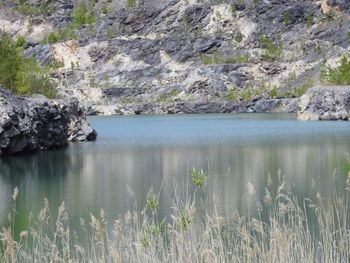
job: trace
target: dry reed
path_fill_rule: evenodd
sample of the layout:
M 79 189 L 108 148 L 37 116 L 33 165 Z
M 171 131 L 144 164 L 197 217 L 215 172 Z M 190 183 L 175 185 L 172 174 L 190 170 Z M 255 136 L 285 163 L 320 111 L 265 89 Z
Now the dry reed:
M 69 227 L 67 214 L 64 203 L 58 209 L 58 216 L 54 222 L 50 215 L 49 203 L 46 199 L 37 220 L 30 229 L 20 233 L 19 238 L 14 237 L 14 224 L 7 228 L 1 230 L 0 262 L 6 262 L 158 262 L 270 262 L 350 262 L 350 233 L 349 229 L 348 196 L 341 198 L 334 194 L 332 205 L 326 206 L 319 193 L 314 200 L 306 199 L 299 202 L 296 196 L 288 190 L 282 179 L 275 194 L 267 186 L 264 198 L 254 206 L 240 213 L 236 212 L 226 218 L 221 217 L 216 211 L 215 205 L 211 205 L 207 194 L 195 196 L 200 190 L 203 194 L 206 190 L 198 175 L 203 174 L 197 172 L 193 181 L 197 187 L 196 193 L 182 200 L 177 194 L 173 201 L 171 218 L 165 221 L 158 219 L 157 212 L 159 195 L 149 193 L 144 211 L 132 211 L 111 223 L 106 222 L 104 210 L 98 215 L 91 215 L 89 220 L 81 220 L 81 227 L 88 237 L 87 242 L 83 242 L 73 234 Z M 247 188 L 248 197 L 255 194 L 254 186 L 249 184 Z M 16 188 L 13 196 L 14 204 L 19 193 Z M 17 213 L 14 206 L 11 216 L 12 221 Z M 346 194 L 350 189 L 350 177 L 348 178 Z

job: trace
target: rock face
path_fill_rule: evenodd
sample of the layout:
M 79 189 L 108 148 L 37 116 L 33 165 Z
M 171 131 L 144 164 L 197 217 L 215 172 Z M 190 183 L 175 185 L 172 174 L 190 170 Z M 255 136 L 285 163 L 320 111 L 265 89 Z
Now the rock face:
M 90 127 L 86 120 L 84 113 L 78 105 L 77 100 L 65 101 L 60 100 L 54 101 L 41 97 L 33 98 L 18 97 L 5 90 L 0 87 L 0 154 L 7 155 L 62 147 L 67 146 L 69 141 L 91 141 L 96 139 L 97 135 L 96 131 Z
M 331 87 L 316 87 L 312 88 L 305 94 L 301 97 L 299 105 L 298 115 L 298 119 L 303 120 L 350 120 L 350 86 L 333 86 Z
M 179 112 L 228 112 L 245 111 L 249 112 L 278 111 L 285 105 L 295 105 L 295 100 L 309 88 L 318 84 L 320 68 L 326 60 L 333 67 L 342 55 L 350 56 L 348 33 L 350 29 L 350 0 L 299 1 L 283 0 L 246 1 L 230 0 L 141 0 L 137 1 L 115 0 L 91 1 L 65 0 L 31 1 L 1 0 L 0 5 L 0 28 L 15 37 L 24 35 L 26 42 L 23 48 L 27 56 L 36 58 L 41 65 L 54 65 L 54 71 L 52 75 L 58 85 L 58 93 L 65 98 L 76 98 L 87 113 L 102 114 L 130 114 Z M 77 25 L 74 20 L 82 2 L 86 2 L 85 13 L 95 18 L 87 24 Z M 51 32 L 58 37 L 49 43 L 42 38 Z M 36 12 L 28 12 L 29 7 L 38 7 Z M 131 2 L 135 2 L 135 6 L 127 6 Z

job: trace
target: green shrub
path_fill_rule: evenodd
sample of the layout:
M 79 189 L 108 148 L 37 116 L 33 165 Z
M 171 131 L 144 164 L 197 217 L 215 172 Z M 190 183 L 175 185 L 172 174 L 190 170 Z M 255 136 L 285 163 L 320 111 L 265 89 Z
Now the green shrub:
M 284 25 L 289 24 L 291 17 L 290 11 L 288 9 L 285 13 L 284 11 L 283 18 L 283 23 L 286 24 Z
M 57 92 L 55 88 L 55 84 L 53 80 L 49 78 L 46 74 L 31 72 L 33 73 L 28 73 L 27 80 L 27 89 L 24 89 L 22 93 L 27 94 L 40 94 L 45 96 L 48 98 L 56 98 L 57 96 Z
M 0 83 L 6 88 L 17 94 L 30 94 L 39 93 L 48 97 L 55 97 L 56 93 L 55 94 L 54 84 L 47 76 L 46 72 L 38 66 L 36 60 L 29 58 L 23 56 L 20 49 L 7 33 L 1 32 L 0 35 Z
M 118 36 L 119 32 L 118 28 L 114 25 L 112 26 L 106 30 L 106 36 L 109 38 L 116 38 Z
M 102 14 L 108 14 L 108 6 L 107 5 L 103 5 L 101 9 Z
M 155 101 L 160 103 L 170 101 L 174 98 L 172 97 L 174 97 L 178 95 L 180 91 L 178 89 L 174 88 L 171 89 L 165 93 L 160 93 L 155 99 Z
M 134 8 L 135 8 L 137 4 L 137 0 L 127 0 L 127 8 L 131 8 L 129 9 Z
M 312 87 L 314 83 L 312 78 L 310 77 L 308 77 L 301 86 L 297 87 L 295 87 L 292 89 L 288 91 L 285 91 L 283 95 L 285 97 L 300 97 L 306 93 L 306 91 Z
M 261 55 L 261 59 L 265 61 L 274 61 L 281 58 L 283 54 L 283 49 L 282 44 L 274 44 L 274 43 L 271 38 L 269 38 L 263 35 L 261 35 L 259 41 L 259 46 L 264 49 L 264 51 Z
M 230 86 L 227 91 L 225 95 L 226 99 L 230 100 L 235 101 L 239 100 L 240 95 L 239 92 L 235 86 Z
M 270 90 L 269 91 L 269 97 L 273 99 L 277 97 L 278 95 L 278 90 L 276 86 L 271 86 Z
M 232 17 L 236 18 L 237 16 L 237 10 L 235 5 L 231 5 L 231 11 Z
M 335 19 L 336 18 L 336 14 L 334 10 L 332 9 L 326 13 L 324 19 L 324 20 L 329 21 L 331 21 Z
M 73 23 L 77 26 L 79 27 L 86 24 L 90 25 L 94 23 L 94 18 L 90 12 L 89 13 L 84 2 L 82 1 L 76 5 L 74 10 L 73 13 Z
M 337 67 L 333 68 L 327 65 L 325 65 L 323 69 L 321 69 L 320 79 L 323 84 L 340 85 L 350 85 L 350 60 L 345 56 L 343 56 L 340 61 L 339 65 Z
M 15 43 L 16 47 L 22 47 L 24 46 L 26 42 L 24 37 L 22 36 L 18 36 Z
M 68 40 L 77 39 L 77 34 L 76 36 L 74 25 L 71 24 L 66 27 L 58 32 L 58 39 L 63 40 L 63 41 Z
M 201 55 L 200 59 L 203 64 L 207 65 L 226 64 L 233 64 L 248 63 L 250 58 L 249 54 L 247 53 L 245 54 L 239 54 L 235 56 L 225 56 L 220 54 L 208 55 Z
M 235 36 L 235 40 L 239 43 L 243 40 L 243 36 L 241 32 L 238 32 Z
M 314 51 L 317 53 L 321 53 L 321 47 L 319 43 L 314 47 Z
M 313 13 L 310 9 L 307 13 L 306 23 L 308 27 L 311 27 L 313 24 Z
M 254 96 L 254 94 L 252 90 L 253 89 L 247 88 L 243 90 L 242 89 L 240 96 L 241 94 L 241 99 L 244 101 L 248 101 L 252 99 Z
M 50 3 L 49 1 L 42 1 L 42 3 L 38 6 L 34 6 L 26 1 L 20 0 L 16 8 L 17 11 L 25 15 L 30 16 L 48 15 L 48 14 L 53 12 L 55 7 L 54 3 Z
M 255 97 L 258 96 L 259 96 L 263 93 L 262 92 L 267 88 L 263 87 L 260 89 L 255 89 L 251 87 L 245 87 L 244 89 L 238 90 L 234 85 L 230 85 L 228 88 L 226 93 L 224 94 L 224 98 L 228 99 L 226 100 L 239 101 L 249 101 Z
M 58 35 L 56 33 L 52 32 L 50 32 L 47 36 L 45 40 L 45 43 L 52 44 L 57 43 L 58 41 Z

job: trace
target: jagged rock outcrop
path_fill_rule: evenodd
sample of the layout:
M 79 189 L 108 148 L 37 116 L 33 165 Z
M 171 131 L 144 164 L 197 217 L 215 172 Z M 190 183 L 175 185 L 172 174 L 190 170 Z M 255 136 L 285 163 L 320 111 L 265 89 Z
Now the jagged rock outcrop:
M 84 112 L 78 105 L 77 100 L 64 101 L 62 100 L 49 100 L 43 97 L 39 97 L 29 98 L 16 96 L 0 87 L 0 154 L 8 155 L 62 147 L 67 146 L 69 141 L 91 141 L 96 139 L 97 135 L 96 131 L 87 123 Z
M 350 120 L 350 86 L 331 86 L 329 87 L 315 87 L 311 89 L 305 94 L 300 98 L 299 108 L 298 113 L 298 119 L 303 120 Z

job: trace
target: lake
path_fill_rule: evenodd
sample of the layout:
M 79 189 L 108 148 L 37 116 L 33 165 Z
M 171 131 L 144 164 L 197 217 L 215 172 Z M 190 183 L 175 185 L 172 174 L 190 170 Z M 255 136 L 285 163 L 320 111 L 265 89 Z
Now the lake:
M 262 196 L 270 176 L 275 182 L 279 171 L 300 199 L 313 195 L 315 187 L 326 198 L 331 196 L 333 188 L 343 192 L 345 179 L 350 168 L 347 156 L 350 151 L 350 122 L 312 122 L 298 121 L 294 114 L 270 113 L 272 114 L 191 115 L 137 116 L 90 117 L 89 121 L 98 132 L 97 142 L 72 144 L 66 149 L 56 150 L 12 157 L 0 157 L 0 225 L 8 225 L 7 216 L 12 206 L 12 191 L 17 185 L 20 193 L 17 202 L 18 215 L 16 222 L 19 228 L 25 228 L 28 223 L 28 216 L 30 212 L 37 214 L 45 197 L 49 199 L 53 212 L 64 200 L 73 226 L 79 223 L 80 217 L 86 217 L 91 213 L 97 214 L 103 207 L 109 220 L 115 219 L 120 215 L 137 206 L 140 210 L 144 207 L 147 194 L 152 187 L 157 194 L 160 189 L 160 200 L 159 217 L 167 217 L 171 213 L 170 202 L 174 195 L 174 189 L 185 194 L 195 191 L 188 174 L 192 168 L 203 169 L 208 175 L 208 190 L 215 200 L 220 213 L 226 213 L 244 206 L 243 198 L 248 183 L 254 184 L 258 199 Z

